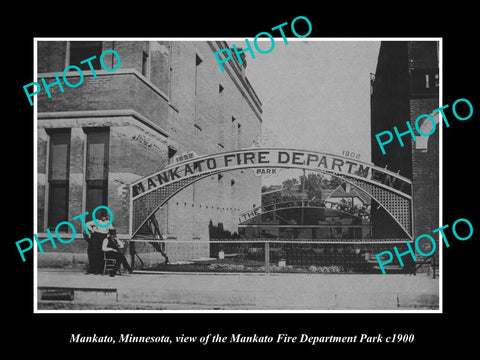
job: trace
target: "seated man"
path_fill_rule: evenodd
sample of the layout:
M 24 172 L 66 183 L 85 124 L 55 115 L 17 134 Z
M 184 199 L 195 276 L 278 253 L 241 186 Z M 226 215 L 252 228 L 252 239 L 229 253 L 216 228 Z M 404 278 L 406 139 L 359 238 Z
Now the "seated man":
M 102 245 L 102 249 L 105 253 L 107 258 L 117 260 L 114 267 L 109 275 L 113 278 L 117 272 L 122 264 L 123 264 L 130 274 L 133 270 L 128 263 L 123 253 L 123 248 L 124 246 L 123 241 L 117 238 L 116 231 L 115 229 L 110 229 L 108 235 L 104 240 Z

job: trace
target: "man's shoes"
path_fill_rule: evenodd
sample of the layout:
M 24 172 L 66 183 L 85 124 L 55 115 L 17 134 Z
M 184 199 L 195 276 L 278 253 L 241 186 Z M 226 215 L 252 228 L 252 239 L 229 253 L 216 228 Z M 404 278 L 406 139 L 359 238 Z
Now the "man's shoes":
M 115 274 L 112 273 L 108 276 L 112 277 L 115 277 Z

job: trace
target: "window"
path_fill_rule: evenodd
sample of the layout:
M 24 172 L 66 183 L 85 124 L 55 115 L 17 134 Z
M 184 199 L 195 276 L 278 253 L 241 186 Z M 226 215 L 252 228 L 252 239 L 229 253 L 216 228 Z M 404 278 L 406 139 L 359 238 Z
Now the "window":
M 109 128 L 90 128 L 85 130 L 87 137 L 86 171 L 86 209 L 89 213 L 90 218 L 94 209 L 100 205 L 108 206 L 108 182 L 109 160 Z
M 237 149 L 240 149 L 241 147 L 241 125 L 239 122 L 237 125 Z
M 198 81 L 199 73 L 198 75 L 199 70 L 199 66 L 202 62 L 202 59 L 196 53 L 195 58 L 195 65 L 194 86 L 194 119 L 195 125 L 198 121 L 197 111 L 198 109 Z M 194 131 L 198 132 L 197 130 Z M 201 126 L 200 129 L 201 131 Z
M 49 148 L 48 184 L 49 197 L 48 198 L 48 211 L 47 228 L 55 228 L 57 224 L 63 221 L 68 221 L 69 195 L 69 178 L 70 156 L 70 129 L 57 129 L 53 130 L 49 130 L 50 141 Z
M 197 53 L 196 55 L 196 66 L 200 65 L 203 61 L 198 55 Z
M 194 124 L 194 135 L 200 135 L 200 134 L 202 130 L 202 129 L 198 124 Z
M 102 41 L 71 41 L 70 46 L 69 65 L 75 65 L 82 69 L 82 70 L 89 71 L 90 67 L 88 63 L 80 64 L 80 62 L 91 57 L 96 56 L 91 62 L 94 69 L 101 69 L 100 60 L 100 56 L 102 52 Z
M 168 157 L 170 161 L 173 157 L 174 157 L 177 152 L 177 151 L 174 147 L 170 146 L 168 146 Z
M 148 78 L 150 77 L 149 66 L 149 54 L 145 51 L 143 51 L 142 60 L 142 75 Z
M 173 158 L 177 152 L 178 151 L 171 146 L 168 146 L 168 164 L 171 164 Z

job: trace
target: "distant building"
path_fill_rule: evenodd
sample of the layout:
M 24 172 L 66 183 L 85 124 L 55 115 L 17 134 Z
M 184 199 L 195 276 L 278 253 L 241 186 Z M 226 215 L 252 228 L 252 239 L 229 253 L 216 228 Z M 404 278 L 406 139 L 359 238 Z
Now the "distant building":
M 365 206 L 369 206 L 370 202 L 370 198 L 363 192 L 353 187 L 348 183 L 345 183 L 338 186 L 337 188 L 330 192 L 326 198 L 327 201 L 339 203 L 343 201 L 350 206 L 355 206 L 360 207 Z
M 193 151 L 199 155 L 215 153 L 248 147 L 261 132 L 262 116 L 262 105 L 245 74 L 245 65 L 240 65 L 235 57 L 225 64 L 226 72 L 221 72 L 215 60 L 214 52 L 227 46 L 227 42 L 219 41 L 38 41 L 38 78 L 45 78 L 47 84 L 55 81 L 54 72 L 60 75 L 68 65 L 78 65 L 82 68 L 84 77 L 82 84 L 74 89 L 64 85 L 63 94 L 56 85 L 50 88 L 51 98 L 43 91 L 38 96 L 38 234 L 46 236 L 45 228 L 54 229 L 57 224 L 102 205 L 108 206 L 114 213 L 114 225 L 121 237 L 128 238 L 130 210 L 129 185 L 132 181 L 162 169 L 179 155 Z M 209 240 L 209 225 L 218 226 L 233 232 L 237 231 L 236 214 L 261 202 L 261 178 L 255 176 L 249 171 L 233 171 L 204 179 L 181 191 L 156 213 L 163 237 L 180 242 L 166 245 L 166 251 L 171 260 L 209 255 L 209 244 L 204 242 L 195 244 L 180 241 Z M 50 253 L 39 256 L 39 264 L 68 263 L 73 259 L 84 259 L 86 244 L 81 238 L 82 225 L 76 221 L 77 239 L 69 244 L 59 244 L 57 249 L 46 249 Z M 102 69 L 98 62 L 92 62 L 97 78 L 86 64 L 79 65 L 81 60 L 99 55 L 107 49 L 114 49 L 121 58 L 120 68 L 110 73 Z M 149 254 L 153 249 L 147 245 L 138 246 L 137 250 L 144 253 L 144 259 L 154 256 L 154 261 L 162 261 L 157 255 Z M 117 65 L 117 59 L 108 52 L 103 61 L 112 69 Z M 71 71 L 67 77 L 72 84 L 79 83 L 79 72 Z
M 277 237 L 283 239 L 313 239 L 317 240 L 324 239 L 358 239 L 367 238 L 370 234 L 369 224 L 370 198 L 360 191 L 353 187 L 348 183 L 341 183 L 335 188 L 319 188 L 320 195 L 309 195 L 303 188 L 302 184 L 295 184 L 288 188 L 280 186 L 271 187 L 268 191 L 262 192 L 262 214 L 257 216 L 248 215 L 240 234 L 244 236 L 263 237 Z

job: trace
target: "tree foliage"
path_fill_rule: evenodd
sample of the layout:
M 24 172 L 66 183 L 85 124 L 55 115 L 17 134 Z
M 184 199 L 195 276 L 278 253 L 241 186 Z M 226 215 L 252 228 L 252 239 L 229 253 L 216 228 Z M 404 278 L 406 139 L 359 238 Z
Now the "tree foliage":
M 309 200 L 316 199 L 321 199 L 322 191 L 327 190 L 335 190 L 342 182 L 341 180 L 335 177 L 322 176 L 322 174 L 316 173 L 309 173 L 306 175 L 300 175 L 297 179 L 296 177 L 289 179 L 283 180 L 281 189 L 278 189 L 278 186 L 271 185 L 262 187 L 262 193 L 273 191 L 275 191 L 268 194 L 263 195 L 263 205 L 266 205 L 278 202 L 295 200 L 299 198 L 302 194 L 306 194 Z

